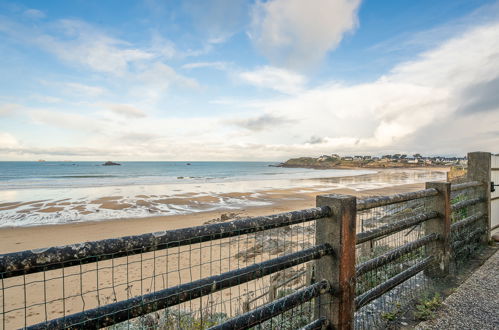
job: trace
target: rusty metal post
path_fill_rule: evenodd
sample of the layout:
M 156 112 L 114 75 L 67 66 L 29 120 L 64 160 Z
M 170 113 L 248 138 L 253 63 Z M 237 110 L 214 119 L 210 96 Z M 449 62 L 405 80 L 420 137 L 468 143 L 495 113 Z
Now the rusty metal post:
M 439 239 L 426 247 L 427 255 L 435 257 L 435 263 L 430 267 L 425 270 L 425 274 L 431 277 L 445 277 L 449 272 L 450 250 L 450 238 L 451 216 L 451 206 L 450 201 L 451 183 L 447 182 L 426 182 L 426 188 L 433 188 L 438 191 L 438 195 L 434 197 L 434 204 L 433 211 L 438 212 L 438 217 L 424 222 L 424 227 L 425 235 L 429 235 L 433 233 L 439 234 Z
M 477 181 L 482 182 L 484 188 L 481 188 L 480 197 L 484 198 L 484 201 L 482 211 L 484 214 L 483 225 L 486 230 L 482 240 L 484 244 L 488 243 L 490 237 L 491 221 L 491 193 L 490 189 L 491 175 L 491 154 L 488 152 L 470 152 L 468 155 L 468 172 L 467 176 L 470 181 Z
M 353 329 L 354 324 L 355 298 L 355 260 L 356 238 L 356 198 L 351 196 L 331 194 L 317 196 L 316 202 L 318 206 L 327 206 L 332 210 L 329 217 L 317 220 L 316 233 L 316 244 L 331 244 L 335 254 L 323 257 L 316 262 L 315 278 L 318 282 L 324 279 L 329 281 L 332 287 L 332 292 L 321 296 L 320 299 L 316 299 L 315 318 L 326 317 L 335 329 Z

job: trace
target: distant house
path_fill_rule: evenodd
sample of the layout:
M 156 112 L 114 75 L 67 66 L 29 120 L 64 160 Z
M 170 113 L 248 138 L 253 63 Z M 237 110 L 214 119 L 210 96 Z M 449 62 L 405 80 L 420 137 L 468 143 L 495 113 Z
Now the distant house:
M 363 159 L 366 160 L 370 160 L 373 158 L 370 156 L 363 156 Z
M 328 155 L 323 155 L 321 156 L 316 160 L 320 161 L 324 161 L 330 158 Z
M 412 159 L 407 159 L 407 163 L 412 164 L 416 164 L 418 163 L 418 159 L 410 158 Z
M 358 161 L 363 160 L 363 156 L 355 155 L 357 156 L 354 156 L 353 160 Z
M 349 156 L 344 156 L 346 157 L 342 157 L 341 159 L 347 161 L 353 161 L 353 157 Z
M 340 159 L 340 156 L 337 154 L 333 154 L 332 153 L 331 158 L 336 159 Z
M 372 157 L 372 160 L 377 161 L 381 160 L 379 159 L 381 158 L 374 156 L 376 157 Z

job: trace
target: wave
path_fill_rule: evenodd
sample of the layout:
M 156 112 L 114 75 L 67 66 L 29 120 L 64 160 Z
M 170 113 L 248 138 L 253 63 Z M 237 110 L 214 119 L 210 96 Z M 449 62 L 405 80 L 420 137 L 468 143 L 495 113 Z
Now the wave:
M 122 176 L 112 175 L 61 175 L 57 176 L 51 176 L 47 178 L 109 178 L 120 177 Z

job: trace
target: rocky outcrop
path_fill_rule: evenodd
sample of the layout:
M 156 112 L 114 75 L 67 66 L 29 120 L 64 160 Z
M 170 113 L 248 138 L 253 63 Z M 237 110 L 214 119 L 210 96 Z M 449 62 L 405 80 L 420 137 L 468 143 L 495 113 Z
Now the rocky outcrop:
M 117 166 L 121 165 L 121 164 L 109 161 L 108 161 L 103 164 L 101 165 L 106 166 Z

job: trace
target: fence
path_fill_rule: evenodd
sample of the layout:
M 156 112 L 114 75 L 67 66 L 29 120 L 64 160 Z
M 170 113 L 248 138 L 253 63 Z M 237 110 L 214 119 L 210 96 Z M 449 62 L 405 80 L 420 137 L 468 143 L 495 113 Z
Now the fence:
M 455 263 L 472 254 L 488 239 L 490 196 L 488 178 L 481 174 L 487 160 L 484 153 L 470 153 L 469 182 L 459 184 L 441 183 L 428 183 L 426 189 L 416 192 L 357 200 L 353 196 L 333 195 L 318 196 L 316 208 L 262 217 L 258 217 L 169 231 L 0 255 L 0 317 L 2 329 L 25 327 L 30 329 L 81 328 L 241 329 L 250 328 L 293 329 L 299 328 L 314 329 L 333 327 L 344 329 L 382 327 L 385 314 L 405 305 L 431 284 L 432 279 L 446 276 Z
M 491 180 L 494 184 L 491 195 L 491 228 L 494 232 L 498 233 L 499 225 L 499 154 L 494 154 L 496 155 L 491 155 Z

